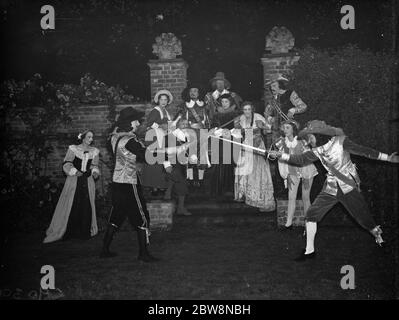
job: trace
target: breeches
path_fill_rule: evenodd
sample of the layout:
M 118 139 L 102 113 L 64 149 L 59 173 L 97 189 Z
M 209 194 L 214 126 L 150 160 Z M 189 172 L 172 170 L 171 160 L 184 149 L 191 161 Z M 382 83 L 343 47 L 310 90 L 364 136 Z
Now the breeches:
M 112 210 L 109 218 L 109 222 L 117 227 L 121 226 L 126 218 L 127 217 L 133 228 L 142 227 L 149 228 L 150 222 L 149 214 L 140 184 L 136 184 L 112 183 Z
M 334 207 L 337 203 L 341 203 L 349 213 L 361 226 L 367 230 L 373 229 L 376 225 L 369 209 L 369 207 L 361 193 L 356 189 L 354 189 L 350 192 L 344 195 L 342 191 L 338 186 L 338 191 L 336 196 L 323 192 L 319 194 L 307 212 L 306 216 L 306 220 L 310 222 L 317 222 L 321 221 L 328 211 Z

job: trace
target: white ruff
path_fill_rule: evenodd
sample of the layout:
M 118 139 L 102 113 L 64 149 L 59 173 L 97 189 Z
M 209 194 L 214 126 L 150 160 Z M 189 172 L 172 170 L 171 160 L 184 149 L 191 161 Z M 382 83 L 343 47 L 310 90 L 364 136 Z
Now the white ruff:
M 287 147 L 291 149 L 296 147 L 298 142 L 297 139 L 296 135 L 292 141 L 288 141 L 290 140 L 286 137 L 285 139 L 285 143 L 287 146 Z
M 190 100 L 190 102 L 186 102 L 187 109 L 188 108 L 190 109 L 193 108 L 195 105 L 196 104 L 201 107 L 204 105 L 204 102 L 202 101 L 197 100 L 197 101 Z
M 219 98 L 219 96 L 223 95 L 224 94 L 229 94 L 230 92 L 228 90 L 224 89 L 221 93 L 217 90 L 215 90 L 212 94 L 212 95 L 215 100 Z

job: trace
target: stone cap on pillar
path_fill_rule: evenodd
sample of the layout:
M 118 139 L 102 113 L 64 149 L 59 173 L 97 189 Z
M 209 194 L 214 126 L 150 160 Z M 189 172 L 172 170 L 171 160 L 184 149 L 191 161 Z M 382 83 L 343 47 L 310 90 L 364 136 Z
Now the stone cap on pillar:
M 295 40 L 293 35 L 290 30 L 283 26 L 279 27 L 275 26 L 266 36 L 266 42 L 265 49 L 267 53 L 272 54 L 276 54 L 280 56 L 283 54 L 288 54 L 294 48 Z
M 153 52 L 159 59 L 163 60 L 175 59 L 177 55 L 182 55 L 182 45 L 180 40 L 172 33 L 163 33 L 155 38 L 155 42 L 152 47 L 153 47 Z

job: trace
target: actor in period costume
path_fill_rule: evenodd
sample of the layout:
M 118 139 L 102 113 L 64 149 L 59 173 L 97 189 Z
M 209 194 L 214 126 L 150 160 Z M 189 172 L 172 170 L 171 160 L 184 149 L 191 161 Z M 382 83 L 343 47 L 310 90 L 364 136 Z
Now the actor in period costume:
M 306 234 L 307 240 L 306 247 L 295 261 L 303 261 L 315 257 L 314 240 L 317 229 L 317 222 L 321 221 L 331 208 L 340 202 L 360 225 L 374 236 L 377 244 L 381 245 L 384 242 L 381 236 L 382 232 L 380 226 L 377 226 L 372 216 L 368 206 L 360 191 L 360 180 L 355 165 L 351 160 L 350 153 L 372 159 L 399 163 L 399 158 L 396 154 L 388 155 L 367 147 L 361 146 L 356 144 L 346 137 L 342 129 L 327 125 L 324 121 L 315 120 L 308 122 L 307 126 L 299 133 L 299 137 L 307 137 L 308 141 L 315 148 L 302 154 L 292 155 L 287 153 L 273 152 L 275 156 L 279 157 L 283 160 L 298 165 L 307 165 L 319 159 L 327 171 L 327 178 L 322 191 L 317 197 L 306 213 Z M 327 136 L 329 139 L 327 143 L 321 140 Z
M 138 259 L 145 262 L 149 262 L 158 261 L 149 252 L 147 246 L 149 244 L 150 226 L 150 218 L 143 195 L 140 180 L 137 174 L 137 162 L 144 162 L 146 158 L 146 152 L 150 147 L 146 148 L 142 142 L 138 140 L 134 132 L 136 131 L 144 114 L 131 107 L 127 107 L 120 112 L 120 115 L 116 124 L 117 130 L 111 137 L 111 144 L 114 151 L 115 161 L 115 166 L 112 179 L 112 207 L 108 225 L 103 242 L 103 248 L 99 257 L 112 257 L 117 255 L 109 250 L 110 245 L 115 232 L 119 229 L 127 216 L 133 228 L 137 231 L 139 247 L 139 252 Z M 187 149 L 186 144 L 178 147 L 170 148 L 163 151 L 169 153 L 182 152 Z M 172 168 L 171 163 L 165 160 L 162 165 L 163 165 L 167 173 L 172 173 Z
M 246 204 L 260 209 L 260 211 L 273 211 L 275 207 L 274 192 L 268 160 L 262 156 L 253 152 L 243 148 L 240 153 L 235 171 L 235 185 L 234 192 L 236 201 L 245 201 Z M 254 112 L 254 108 L 251 102 L 243 102 L 243 113 L 235 124 L 236 128 L 244 131 L 244 144 L 253 146 L 258 148 L 265 149 L 265 147 L 260 130 L 268 127 L 263 116 Z
M 188 193 L 188 187 L 186 177 L 186 167 L 188 162 L 188 158 L 185 153 L 184 156 L 176 158 L 173 154 L 166 153 L 165 158 L 172 166 L 172 171 L 166 174 L 166 178 L 168 183 L 168 187 L 165 193 L 164 199 L 169 201 L 172 197 L 172 194 L 177 196 L 177 203 L 176 214 L 186 216 L 192 215 L 185 206 L 185 199 Z M 160 149 L 171 150 L 176 147 L 178 148 L 182 146 L 191 146 L 197 143 L 195 133 L 190 129 L 187 130 L 186 121 L 182 120 L 177 122 L 177 128 L 173 130 L 164 138 L 164 142 Z M 154 155 L 159 151 L 155 148 L 153 155 Z
M 111 144 L 114 151 L 115 159 L 115 166 L 112 179 L 112 207 L 107 230 L 104 237 L 102 250 L 100 256 L 104 258 L 117 255 L 110 251 L 109 248 L 115 232 L 119 229 L 127 216 L 133 228 L 137 231 L 139 247 L 139 252 L 138 259 L 145 262 L 153 262 L 158 260 L 149 253 L 147 246 L 149 243 L 150 229 L 150 218 L 143 195 L 140 180 L 137 174 L 137 162 L 145 162 L 148 156 L 147 151 L 153 152 L 152 146 L 145 147 L 144 143 L 138 139 L 134 132 L 136 131 L 144 114 L 131 107 L 127 107 L 120 112 L 120 115 L 116 124 L 117 130 L 111 137 Z M 158 152 L 164 152 L 168 154 L 179 154 L 186 151 L 190 147 L 186 144 L 178 146 L 158 149 Z M 172 173 L 173 168 L 170 162 L 164 157 L 163 165 L 167 174 Z
M 219 97 L 224 94 L 230 94 L 238 107 L 241 107 L 242 99 L 237 93 L 230 91 L 231 84 L 225 77 L 224 72 L 217 72 L 214 78 L 210 79 L 210 83 L 213 91 L 206 94 L 205 98 L 205 102 L 207 107 L 209 111 L 209 116 L 212 122 L 217 109 L 220 105 L 221 107 Z
M 285 226 L 282 230 L 288 230 L 292 229 L 292 223 L 296 206 L 297 193 L 300 182 L 302 181 L 302 197 L 304 212 L 306 213 L 310 206 L 310 193 L 314 177 L 319 173 L 313 164 L 302 166 L 293 165 L 280 160 L 278 164 L 280 174 L 284 181 L 285 188 L 288 188 L 288 207 L 287 218 Z M 279 150 L 291 155 L 302 154 L 309 149 L 304 140 L 298 139 L 297 134 L 300 125 L 295 120 L 288 120 L 282 123 L 282 127 L 285 137 L 280 139 L 276 144 Z
M 210 125 L 207 108 L 204 102 L 204 94 L 200 86 L 195 84 L 190 84 L 182 91 L 182 98 L 184 102 L 178 107 L 178 111 L 175 118 L 175 121 L 183 120 L 188 126 L 188 127 L 195 131 L 197 142 L 197 153 L 196 157 L 192 157 L 187 166 L 187 179 L 194 182 L 194 186 L 200 186 L 204 178 L 205 169 L 211 166 L 208 157 L 208 150 L 202 150 L 200 143 L 200 135 L 201 129 L 208 129 Z M 204 163 L 201 163 L 201 152 L 205 157 Z
M 217 155 L 219 159 L 219 163 L 213 166 L 212 182 L 211 186 L 212 194 L 217 195 L 224 195 L 225 193 L 229 193 L 233 194 L 234 190 L 234 172 L 233 149 L 230 143 L 223 141 L 219 141 L 219 154 Z M 240 109 L 235 103 L 235 101 L 230 94 L 224 94 L 219 97 L 220 106 L 217 107 L 214 117 L 213 125 L 220 128 L 222 126 L 225 132 L 225 136 L 228 137 L 228 131 L 234 128 L 234 121 L 240 114 Z M 230 163 L 226 163 L 222 160 L 227 157 L 227 151 L 229 154 Z M 211 157 L 215 156 L 213 153 Z
M 94 179 L 98 178 L 100 173 L 98 168 L 99 156 L 99 150 L 89 145 L 93 142 L 93 131 L 87 130 L 79 134 L 78 138 L 82 143 L 78 145 L 70 145 L 64 160 L 63 167 L 63 171 L 67 176 L 65 184 L 59 199 L 50 225 L 46 232 L 46 236 L 43 242 L 47 243 L 62 239 L 76 238 L 81 239 L 87 239 L 97 234 L 98 230 L 97 226 L 95 202 L 95 184 Z
M 168 132 L 168 126 L 172 119 L 167 110 L 166 109 L 169 104 L 173 102 L 173 97 L 170 91 L 166 90 L 159 90 L 154 97 L 154 101 L 156 105 L 150 112 L 147 117 L 147 130 L 152 130 L 153 135 L 157 142 L 160 148 L 163 144 L 164 139 Z M 143 186 L 152 188 L 154 195 L 157 195 L 159 190 L 168 188 L 168 184 L 162 164 L 154 163 L 156 164 L 144 164 L 142 170 L 142 184 Z
M 114 153 L 115 165 L 112 178 L 112 207 L 108 225 L 103 242 L 103 248 L 100 255 L 103 258 L 116 256 L 116 253 L 110 252 L 109 249 L 114 233 L 120 228 L 127 216 L 130 223 L 137 232 L 138 237 L 139 249 L 138 259 L 147 262 L 152 262 L 157 260 L 148 251 L 150 219 L 145 200 L 142 191 L 140 182 L 137 176 L 137 161 L 144 161 L 146 148 L 138 139 L 134 133 L 139 125 L 144 114 L 131 107 L 128 107 L 121 110 L 118 120 L 116 124 L 117 130 L 111 137 L 111 145 Z
M 276 141 L 281 135 L 281 123 L 286 120 L 294 118 L 295 115 L 303 113 L 307 110 L 307 106 L 298 95 L 295 91 L 288 88 L 288 79 L 280 75 L 275 75 L 277 76 L 269 80 L 265 83 L 271 93 L 271 98 L 265 109 L 265 117 L 267 121 L 272 127 L 271 134 L 272 132 L 271 140 Z

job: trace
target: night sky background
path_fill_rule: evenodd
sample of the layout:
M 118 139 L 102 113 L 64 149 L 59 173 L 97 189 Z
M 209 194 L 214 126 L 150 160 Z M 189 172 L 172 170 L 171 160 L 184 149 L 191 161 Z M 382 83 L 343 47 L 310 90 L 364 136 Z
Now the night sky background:
M 58 83 L 76 83 L 88 71 L 97 79 L 111 85 L 118 85 L 141 100 L 150 100 L 150 89 L 148 60 L 156 58 L 152 53 L 152 46 L 157 36 L 164 32 L 172 32 L 182 41 L 183 57 L 189 64 L 188 79 L 199 82 L 209 90 L 209 80 L 218 71 L 223 71 L 232 84 L 232 89 L 237 92 L 245 99 L 255 100 L 261 98 L 263 77 L 260 59 L 264 52 L 265 37 L 273 26 L 286 26 L 296 37 L 295 48 L 302 48 L 308 45 L 320 48 L 339 48 L 350 43 L 371 51 L 391 50 L 392 43 L 391 1 L 377 0 L 346 1 L 332 0 L 327 1 L 317 0 L 226 0 L 222 1 L 198 0 L 183 1 L 179 0 L 135 1 L 112 0 L 70 1 L 56 1 L 0 0 L 3 61 L 1 68 L 2 79 L 26 79 L 39 72 L 45 79 Z M 45 4 L 53 5 L 55 9 L 56 23 L 54 31 L 43 31 L 40 27 L 40 7 Z M 340 26 L 340 8 L 347 3 L 355 7 L 356 30 L 342 30 Z

